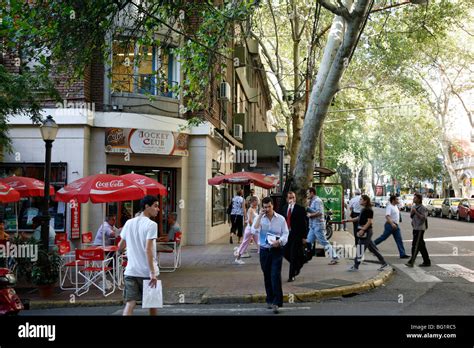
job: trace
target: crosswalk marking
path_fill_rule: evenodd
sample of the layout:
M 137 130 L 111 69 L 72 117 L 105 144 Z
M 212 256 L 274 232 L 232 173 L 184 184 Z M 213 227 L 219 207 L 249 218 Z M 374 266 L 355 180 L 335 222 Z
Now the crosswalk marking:
M 474 236 L 452 236 L 448 237 L 440 237 L 428 238 L 424 238 L 424 241 L 427 242 L 433 242 L 452 241 L 474 241 Z M 402 240 L 405 242 L 412 242 L 412 240 L 408 239 L 406 240 Z
M 408 267 L 403 264 L 395 264 L 393 265 L 406 274 L 411 278 L 417 282 L 442 282 L 442 280 L 436 277 L 426 273 L 424 270 L 418 267 L 414 267 L 412 268 Z
M 438 264 L 436 265 L 447 270 L 454 273 L 456 276 L 461 277 L 465 279 L 470 282 L 474 282 L 474 271 L 470 270 L 470 269 L 457 264 Z

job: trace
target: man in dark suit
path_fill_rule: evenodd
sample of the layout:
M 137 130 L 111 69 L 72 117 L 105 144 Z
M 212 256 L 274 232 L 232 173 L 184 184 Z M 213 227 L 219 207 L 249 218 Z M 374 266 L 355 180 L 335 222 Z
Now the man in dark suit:
M 281 212 L 287 223 L 289 231 L 290 231 L 288 241 L 285 247 L 284 254 L 285 259 L 290 263 L 289 276 L 288 282 L 292 282 L 299 273 L 305 262 L 303 247 L 303 239 L 307 238 L 308 227 L 305 208 L 302 206 L 296 203 L 296 194 L 290 190 L 287 195 L 287 205 L 284 206 Z

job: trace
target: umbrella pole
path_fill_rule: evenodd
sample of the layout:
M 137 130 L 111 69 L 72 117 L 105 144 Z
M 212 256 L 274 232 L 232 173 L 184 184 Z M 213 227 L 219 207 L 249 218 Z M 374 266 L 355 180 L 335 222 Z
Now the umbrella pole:
M 17 207 L 18 209 L 17 203 L 19 202 L 16 202 L 14 203 L 15 207 L 15 214 L 16 218 L 15 222 L 16 228 L 16 233 L 15 237 L 18 238 L 19 234 L 19 230 L 18 225 L 19 225 L 18 218 L 18 211 Z
M 106 203 L 103 203 L 103 217 L 101 226 L 103 226 L 104 222 L 105 222 L 106 208 Z M 102 230 L 102 240 L 103 244 L 102 242 L 103 247 L 105 247 L 105 232 L 103 228 Z

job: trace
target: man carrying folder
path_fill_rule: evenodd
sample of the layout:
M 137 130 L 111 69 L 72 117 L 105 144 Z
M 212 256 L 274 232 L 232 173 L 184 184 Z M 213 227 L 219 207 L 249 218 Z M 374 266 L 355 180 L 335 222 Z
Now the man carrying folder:
M 260 262 L 262 270 L 264 274 L 264 280 L 266 292 L 266 301 L 268 309 L 272 309 L 275 314 L 279 312 L 279 307 L 283 307 L 283 294 L 281 276 L 281 272 L 283 256 L 283 247 L 287 243 L 289 232 L 285 219 L 282 215 L 278 214 L 274 211 L 272 199 L 267 197 L 262 200 L 262 208 L 260 213 L 252 226 L 253 232 L 259 233 L 260 255 Z

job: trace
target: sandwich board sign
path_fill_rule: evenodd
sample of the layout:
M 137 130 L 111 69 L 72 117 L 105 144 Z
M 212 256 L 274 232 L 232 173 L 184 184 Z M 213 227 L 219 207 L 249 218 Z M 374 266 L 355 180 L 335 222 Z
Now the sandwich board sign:
M 316 183 L 315 188 L 317 196 L 323 201 L 325 214 L 330 208 L 333 213 L 332 218 L 332 222 L 339 223 L 343 220 L 344 198 L 344 190 L 342 184 Z

